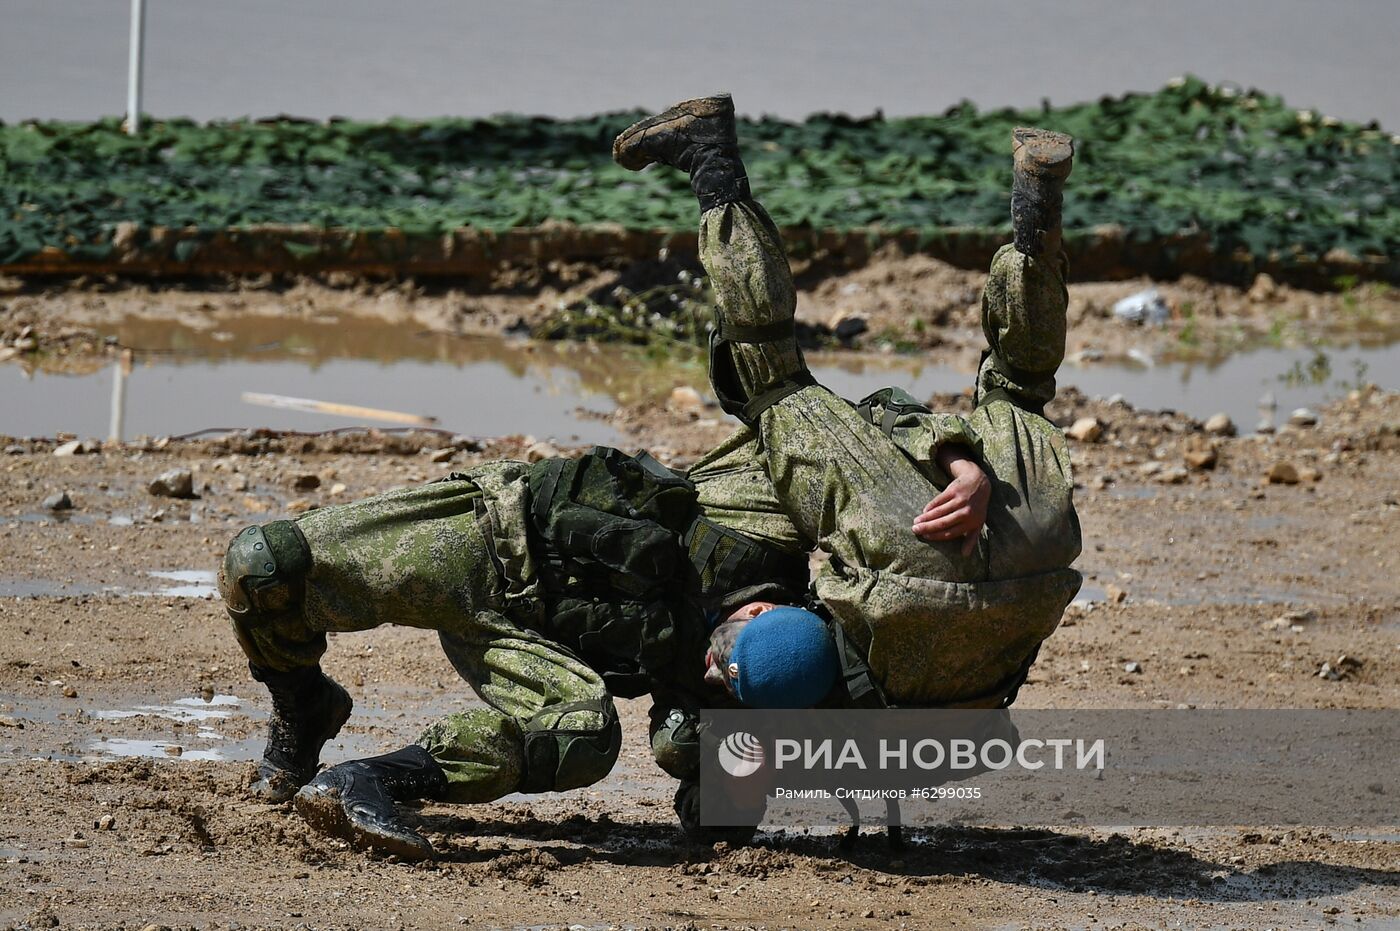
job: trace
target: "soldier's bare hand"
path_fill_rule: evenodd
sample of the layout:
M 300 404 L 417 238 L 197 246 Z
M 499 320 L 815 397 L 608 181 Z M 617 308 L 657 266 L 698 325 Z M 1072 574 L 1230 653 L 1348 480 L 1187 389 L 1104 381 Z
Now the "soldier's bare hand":
M 941 459 L 941 464 L 953 477 L 952 482 L 929 503 L 913 524 L 913 531 L 919 538 L 930 542 L 960 539 L 964 541 L 962 551 L 964 555 L 969 555 L 975 550 L 980 532 L 985 522 L 991 491 L 990 481 L 975 460 L 964 456 L 949 456 Z

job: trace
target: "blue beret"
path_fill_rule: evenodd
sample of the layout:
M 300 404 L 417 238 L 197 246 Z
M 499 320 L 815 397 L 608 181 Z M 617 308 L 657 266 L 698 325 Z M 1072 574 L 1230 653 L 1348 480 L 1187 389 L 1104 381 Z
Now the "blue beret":
M 738 666 L 735 694 L 747 706 L 759 708 L 811 708 L 826 695 L 840 675 L 840 663 L 834 641 L 821 618 L 812 612 L 794 606 L 780 606 L 764 612 L 748 622 L 736 639 L 728 661 Z

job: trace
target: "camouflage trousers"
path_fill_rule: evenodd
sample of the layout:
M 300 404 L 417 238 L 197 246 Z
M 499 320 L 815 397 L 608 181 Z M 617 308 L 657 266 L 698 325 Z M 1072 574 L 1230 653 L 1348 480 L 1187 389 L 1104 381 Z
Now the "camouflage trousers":
M 497 462 L 457 479 L 389 492 L 358 502 L 312 511 L 296 519 L 295 528 L 309 553 L 309 567 L 296 583 L 302 594 L 288 607 L 233 617 L 238 638 L 252 663 L 279 672 L 318 664 L 327 647 L 326 633 L 368 630 L 386 623 L 437 631 L 450 661 L 486 705 L 449 715 L 428 727 L 418 739 L 444 769 L 453 802 L 485 802 L 512 792 L 561 790 L 590 784 L 606 776 L 616 758 L 622 736 L 612 700 L 600 676 L 572 653 L 517 619 L 533 619 L 531 593 L 519 591 L 519 574 L 507 571 L 510 545 L 524 553 L 523 527 L 512 529 L 509 491 L 523 485 L 523 465 Z M 280 527 L 267 525 L 267 536 L 275 539 Z
M 984 296 L 983 323 L 989 346 L 977 376 L 979 406 L 969 418 L 923 410 L 882 417 L 879 425 L 811 379 L 791 332 L 796 294 L 777 231 L 761 207 L 747 200 L 714 208 L 703 214 L 700 231 L 701 257 L 715 290 L 719 321 L 710 364 L 717 394 L 742 404 L 767 395 L 766 410 L 749 408 L 772 491 L 801 535 L 833 557 L 816 579 L 816 592 L 861 649 L 888 700 L 902 704 L 950 704 L 975 701 L 1012 679 L 1058 622 L 1081 580 L 1068 567 L 1081 548 L 1068 455 L 1061 432 L 1036 411 L 1054 392 L 1054 375 L 1064 353 L 1066 299 L 1064 257 L 1049 262 L 1024 256 L 1008 246 L 996 254 Z M 972 448 L 993 483 L 992 500 L 978 549 L 964 557 L 959 541 L 924 543 L 910 529 L 915 518 L 948 481 L 934 458 L 945 442 Z

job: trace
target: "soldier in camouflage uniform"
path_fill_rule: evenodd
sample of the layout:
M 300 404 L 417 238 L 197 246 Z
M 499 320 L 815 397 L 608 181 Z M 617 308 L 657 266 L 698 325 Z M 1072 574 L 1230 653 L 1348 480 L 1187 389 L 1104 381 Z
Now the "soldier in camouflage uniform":
M 599 447 L 576 459 L 489 463 L 429 484 L 242 530 L 231 543 L 220 576 L 220 589 L 254 677 L 269 687 L 274 707 L 254 795 L 275 803 L 295 796 L 296 808 L 320 829 L 412 859 L 432 856 L 431 845 L 402 820 L 394 802 L 423 797 L 483 803 L 513 792 L 561 791 L 593 784 L 611 771 L 622 739 L 613 697 L 653 696 L 653 751 L 659 765 L 682 782 L 681 800 L 694 796 L 699 763 L 694 721 L 699 706 L 724 694 L 704 695 L 708 637 L 713 623 L 753 600 L 798 601 L 807 587 L 807 554 L 792 548 L 781 527 L 755 509 L 739 530 L 706 516 L 707 485 L 730 489 L 751 484 L 756 466 L 727 449 L 718 450 L 707 467 L 679 477 L 649 457 Z M 353 761 L 316 774 L 321 747 L 342 727 L 352 708 L 348 694 L 319 669 L 327 632 L 366 630 L 389 623 L 435 630 L 452 663 L 485 704 L 447 716 L 427 729 L 415 745 L 371 760 Z M 780 684 L 778 698 L 803 686 L 798 681 Z M 836 680 L 835 653 L 823 691 Z M 684 826 L 697 829 L 691 805 Z
M 484 802 L 513 791 L 564 790 L 602 779 L 616 759 L 621 734 L 610 695 L 653 694 L 653 750 L 662 768 L 683 781 L 676 802 L 684 826 L 696 828 L 694 710 L 702 703 L 701 674 L 748 701 L 761 692 L 752 672 L 763 644 L 743 643 L 743 624 L 777 604 L 803 600 L 806 551 L 817 544 L 834 556 L 816 589 L 837 620 L 818 637 L 833 649 L 794 638 L 776 651 L 801 675 L 768 681 L 764 704 L 796 706 L 821 698 L 833 662 L 842 674 L 826 703 L 996 706 L 1008 702 L 1079 581 L 1065 567 L 1079 550 L 1063 441 L 1034 408 L 1053 394 L 1053 376 L 1063 350 L 1063 259 L 1058 254 L 1057 196 L 1069 159 L 1050 166 L 1060 174 L 1035 189 L 1036 249 L 1057 257 L 1048 263 L 1022 251 L 998 253 L 984 309 L 990 350 L 979 374 L 979 408 L 970 419 L 933 414 L 897 391 L 881 392 L 854 408 L 813 385 L 792 334 L 793 288 L 775 229 L 746 189 L 727 97 L 685 103 L 622 134 L 614 152 L 628 168 L 660 160 L 688 169 L 702 206 L 701 252 L 719 297 L 721 320 L 713 348 L 712 377 L 719 397 L 747 425 L 680 479 L 648 458 L 599 449 L 577 460 L 489 464 L 440 482 L 245 530 L 230 545 L 220 585 L 254 676 L 269 687 L 275 706 L 255 794 L 276 802 L 296 794 L 297 809 L 321 829 L 408 857 L 431 856 L 431 846 L 399 817 L 395 801 L 422 797 Z M 437 630 L 450 659 L 487 705 L 438 721 L 412 746 L 378 758 L 342 764 L 315 776 L 320 750 L 349 717 L 350 699 L 319 667 L 327 631 L 367 630 L 386 622 Z M 798 611 L 780 627 L 803 627 Z
M 796 296 L 778 232 L 763 208 L 752 198 L 738 149 L 732 102 L 727 95 L 686 101 L 623 132 L 614 143 L 614 160 L 635 171 L 657 162 L 687 171 L 701 207 L 699 250 L 716 296 L 718 325 L 711 342 L 711 381 L 723 406 L 751 428 L 771 493 L 795 528 L 802 546 L 818 546 L 832 557 L 815 582 L 815 593 L 833 616 L 847 662 L 848 685 L 866 704 L 989 707 L 1010 703 L 1042 641 L 1055 629 L 1082 579 L 1070 566 L 1081 550 L 1068 453 L 1061 432 L 1043 417 L 1065 349 L 1067 262 L 1061 247 L 1060 214 L 1063 183 L 1072 166 L 1072 141 L 1062 134 L 1024 128 L 1014 131 L 1012 211 L 1015 241 L 995 254 L 983 298 L 982 323 L 988 343 L 976 380 L 976 410 L 968 417 L 933 413 L 898 390 L 885 389 L 854 407 L 814 382 L 797 345 L 793 324 Z M 956 451 L 970 452 L 991 486 L 962 493 L 963 479 L 947 471 L 975 472 Z

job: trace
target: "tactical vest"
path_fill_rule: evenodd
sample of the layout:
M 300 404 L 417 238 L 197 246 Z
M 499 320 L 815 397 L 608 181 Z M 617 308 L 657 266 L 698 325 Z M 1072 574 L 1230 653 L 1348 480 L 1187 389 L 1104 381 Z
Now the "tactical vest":
M 545 593 L 545 635 L 569 647 L 602 676 L 612 694 L 631 698 L 659 689 L 700 692 L 704 651 L 713 613 L 720 606 L 752 593 L 800 595 L 806 589 L 806 562 L 782 555 L 739 533 L 698 516 L 694 484 L 644 453 L 629 457 L 614 448 L 596 447 L 577 459 L 546 459 L 532 466 L 528 475 L 532 547 Z

